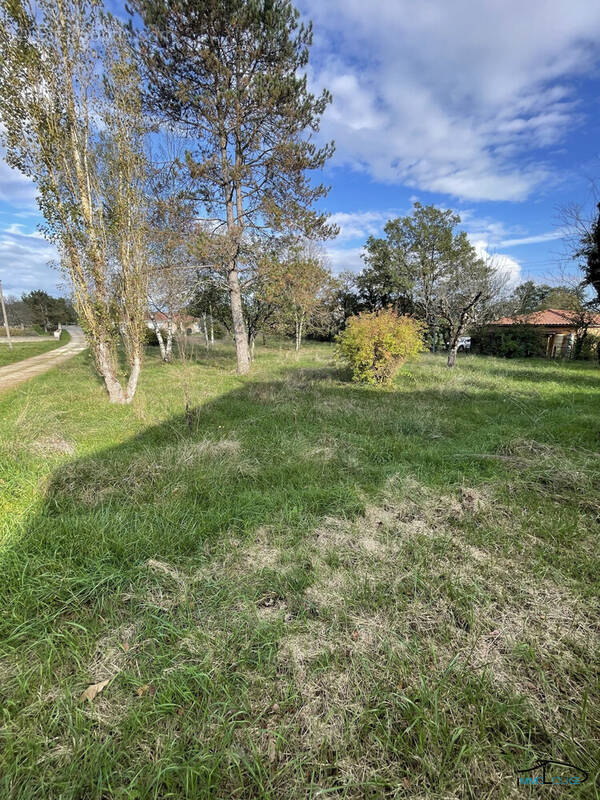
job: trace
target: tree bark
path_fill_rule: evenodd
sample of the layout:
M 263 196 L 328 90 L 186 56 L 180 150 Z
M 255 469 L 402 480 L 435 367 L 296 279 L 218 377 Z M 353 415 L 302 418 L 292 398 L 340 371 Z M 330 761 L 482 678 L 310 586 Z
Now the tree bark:
M 114 361 L 108 345 L 103 341 L 93 343 L 98 369 L 104 381 L 110 402 L 113 403 L 124 404 L 131 401 L 126 399 L 123 389 L 116 375 L 116 370 Z
M 207 325 L 207 317 L 206 312 L 203 312 L 202 315 L 203 331 L 205 339 L 205 345 L 207 352 L 209 349 L 209 337 Z
M 152 323 L 157 339 L 159 346 L 162 361 L 167 361 L 165 346 L 160 327 L 157 322 L 154 314 L 150 314 L 150 319 Z
M 171 314 L 169 314 L 167 321 L 167 337 L 165 349 L 165 361 L 170 363 L 172 356 L 172 347 L 174 330 L 173 321 Z
M 128 404 L 132 401 L 136 391 L 141 369 L 141 355 L 136 355 L 131 359 L 129 377 L 126 389 L 124 393 L 124 398 L 121 402 Z
M 448 356 L 447 367 L 454 367 L 456 362 L 457 352 L 458 347 L 456 342 L 451 347 L 449 351 Z
M 243 315 L 243 310 L 237 266 L 234 262 L 229 268 L 227 277 L 232 315 L 233 329 L 233 334 L 236 348 L 237 364 L 237 370 L 238 374 L 248 374 L 250 370 L 250 358 L 248 344 Z
M 295 348 L 298 352 L 301 346 L 303 326 L 304 320 L 304 314 L 296 315 L 296 344 Z

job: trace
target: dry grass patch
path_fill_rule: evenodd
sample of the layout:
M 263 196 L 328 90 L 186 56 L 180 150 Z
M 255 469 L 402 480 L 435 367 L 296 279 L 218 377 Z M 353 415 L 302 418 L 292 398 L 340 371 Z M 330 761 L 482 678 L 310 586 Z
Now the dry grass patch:
M 337 747 L 351 725 L 351 718 L 360 714 L 360 693 L 351 689 L 354 659 L 359 656 L 371 663 L 374 671 L 383 651 L 391 651 L 406 659 L 410 642 L 418 639 L 421 651 L 435 654 L 430 677 L 432 681 L 456 658 L 472 675 L 485 674 L 503 691 L 527 697 L 537 715 L 551 725 L 568 716 L 564 698 L 578 698 L 585 689 L 577 675 L 577 662 L 584 651 L 590 659 L 598 658 L 598 606 L 587 606 L 565 587 L 531 572 L 535 551 L 518 560 L 501 556 L 492 540 L 490 550 L 468 543 L 469 520 L 489 521 L 497 509 L 491 489 L 466 487 L 454 495 L 441 496 L 410 480 L 389 494 L 384 504 L 369 506 L 363 517 L 354 521 L 327 517 L 314 533 L 312 553 L 315 565 L 315 581 L 305 594 L 328 622 L 308 621 L 304 630 L 283 637 L 280 656 L 293 667 L 294 679 L 303 700 L 298 723 L 314 745 L 322 736 Z M 554 664 L 554 679 L 540 684 L 538 667 L 540 657 Z M 518 527 L 505 510 L 497 515 L 502 523 Z M 348 666 L 340 668 L 339 653 L 344 655 Z M 420 552 L 420 563 L 415 563 L 414 552 Z M 423 670 L 417 663 L 412 669 Z

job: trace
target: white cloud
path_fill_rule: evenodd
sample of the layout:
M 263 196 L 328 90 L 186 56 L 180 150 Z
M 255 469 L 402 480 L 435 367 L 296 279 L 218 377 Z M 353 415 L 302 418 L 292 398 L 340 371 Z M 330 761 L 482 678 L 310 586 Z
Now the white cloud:
M 567 232 L 563 229 L 540 234 L 519 238 L 507 239 L 501 242 L 502 247 L 522 246 L 525 245 L 543 243 L 563 238 Z
M 521 274 L 522 270 L 519 262 L 513 258 L 505 254 L 495 252 L 489 248 L 489 243 L 484 240 L 476 240 L 471 242 L 476 251 L 479 256 L 487 261 L 491 262 L 496 269 L 507 276 L 509 286 L 516 286 L 521 280 Z
M 5 294 L 18 296 L 33 289 L 41 288 L 56 294 L 59 283 L 59 274 L 47 264 L 58 259 L 56 249 L 37 232 L 26 233 L 21 230 L 22 226 L 16 224 L 12 224 L 0 233 L 0 276 Z
M 338 274 L 345 271 L 360 272 L 365 266 L 361 258 L 361 254 L 363 251 L 363 247 L 338 247 L 334 245 L 325 246 L 325 251 L 328 262 L 331 269 L 334 274 Z
M 358 0 L 301 0 L 302 10 L 315 21 L 316 41 L 311 84 L 330 88 L 335 100 L 323 119 L 322 134 L 337 140 L 336 162 L 366 172 L 376 179 L 476 200 L 524 200 L 536 188 L 552 179 L 552 170 L 541 151 L 556 144 L 581 120 L 570 79 L 595 68 L 600 27 L 600 3 L 583 0 L 496 0 L 466 0 L 379 0 L 373 4 Z
M 364 240 L 371 235 L 375 236 L 380 235 L 386 222 L 405 213 L 396 209 L 389 209 L 385 210 L 377 210 L 350 212 L 338 212 L 331 215 L 328 221 L 339 226 L 340 231 L 336 241 Z

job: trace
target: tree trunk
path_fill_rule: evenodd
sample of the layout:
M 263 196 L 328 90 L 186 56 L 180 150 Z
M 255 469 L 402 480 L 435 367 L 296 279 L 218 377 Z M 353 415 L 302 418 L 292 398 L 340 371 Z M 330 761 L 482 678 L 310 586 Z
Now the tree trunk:
M 170 362 L 172 358 L 172 348 L 174 328 L 173 324 L 173 320 L 170 313 L 167 320 L 167 339 L 165 349 L 165 355 L 164 359 L 166 362 Z
M 205 339 L 205 345 L 207 352 L 209 349 L 209 337 L 207 325 L 207 317 L 206 312 L 203 312 L 202 315 L 203 331 Z
M 304 314 L 301 314 L 296 317 L 296 344 L 295 348 L 298 352 L 301 346 L 303 326 L 304 320 Z
M 210 344 L 211 348 L 214 348 L 214 322 L 212 312 L 212 304 L 209 303 L 210 330 Z
M 237 364 L 237 370 L 238 374 L 247 374 L 250 370 L 250 359 L 247 336 L 243 316 L 243 311 L 237 266 L 234 262 L 228 270 L 228 288 L 232 313 L 233 333 L 236 348 Z
M 159 325 L 154 322 L 154 329 L 156 334 L 161 356 L 161 358 L 165 363 L 168 359 L 166 353 L 165 343 L 162 336 L 162 332 Z
M 431 328 L 432 334 L 432 352 L 435 353 L 437 352 L 438 326 L 437 321 L 433 321 Z
M 456 362 L 457 352 L 458 347 L 457 343 L 453 343 L 449 351 L 448 356 L 447 367 L 454 367 Z
M 104 381 L 109 397 L 110 402 L 122 404 L 129 402 L 126 398 L 121 385 L 116 375 L 116 370 L 114 361 L 108 345 L 104 341 L 100 341 L 95 344 L 95 355 L 98 369 Z
M 256 336 L 253 332 L 249 336 L 249 350 L 250 358 L 251 362 L 253 362 L 255 357 L 255 344 Z
M 128 404 L 132 401 L 136 391 L 141 369 L 141 359 L 140 355 L 135 355 L 130 362 L 130 372 L 129 377 L 124 395 L 124 398 L 121 402 Z

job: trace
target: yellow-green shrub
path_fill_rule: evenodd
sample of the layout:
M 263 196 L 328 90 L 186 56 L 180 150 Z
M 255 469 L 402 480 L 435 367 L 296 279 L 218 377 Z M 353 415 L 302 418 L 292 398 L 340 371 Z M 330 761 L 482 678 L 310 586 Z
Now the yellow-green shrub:
M 354 380 L 379 385 L 389 383 L 406 360 L 417 356 L 424 349 L 424 324 L 405 316 L 398 316 L 391 308 L 377 312 L 364 312 L 347 320 L 345 329 L 337 337 L 337 357 L 352 369 Z

